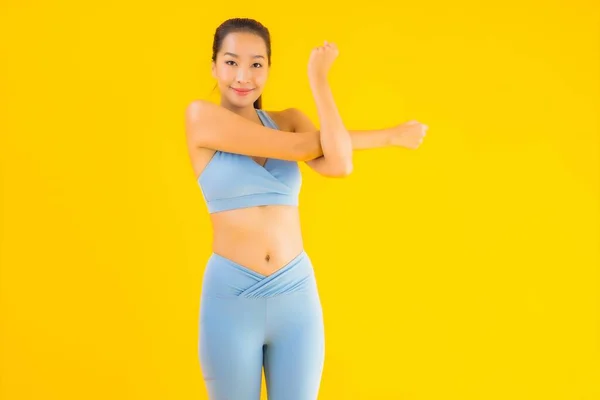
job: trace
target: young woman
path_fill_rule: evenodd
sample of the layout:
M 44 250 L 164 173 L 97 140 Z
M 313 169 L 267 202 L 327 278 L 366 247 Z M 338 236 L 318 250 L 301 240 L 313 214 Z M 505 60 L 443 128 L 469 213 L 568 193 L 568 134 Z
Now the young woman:
M 422 143 L 427 127 L 413 120 L 393 128 L 365 131 L 348 131 L 340 118 L 327 79 L 328 72 L 338 53 L 336 45 L 327 43 L 312 50 L 308 64 L 308 77 L 318 112 L 320 129 L 316 128 L 308 117 L 296 108 L 265 112 L 261 106 L 261 94 L 266 83 L 271 63 L 270 31 L 253 19 L 229 19 L 218 27 L 214 36 L 212 73 L 217 82 L 221 97 L 220 105 L 201 100 L 193 100 L 186 109 L 186 134 L 191 162 L 209 212 L 213 233 L 212 253 L 208 260 L 203 278 L 199 322 L 199 356 L 204 380 L 211 400 L 259 400 L 263 365 L 269 400 L 312 400 L 317 398 L 324 362 L 324 331 L 322 310 L 311 260 L 304 250 L 298 208 L 298 196 L 301 186 L 299 161 L 326 177 L 342 177 L 351 174 L 353 150 L 392 145 L 415 149 Z

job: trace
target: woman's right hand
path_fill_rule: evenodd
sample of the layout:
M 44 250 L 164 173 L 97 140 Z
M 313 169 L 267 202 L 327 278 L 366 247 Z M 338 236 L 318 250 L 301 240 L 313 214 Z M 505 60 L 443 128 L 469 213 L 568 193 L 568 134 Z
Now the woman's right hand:
M 308 64 L 308 70 L 309 80 L 313 83 L 321 81 L 327 78 L 328 73 L 334 61 L 339 54 L 339 50 L 335 44 L 325 41 L 323 46 L 318 46 L 311 51 Z

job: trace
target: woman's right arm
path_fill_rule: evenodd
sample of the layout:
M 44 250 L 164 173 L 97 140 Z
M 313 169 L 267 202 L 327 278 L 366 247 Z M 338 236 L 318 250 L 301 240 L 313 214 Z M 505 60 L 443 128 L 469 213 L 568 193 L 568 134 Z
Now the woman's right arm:
M 252 156 L 295 161 L 306 161 L 319 157 L 322 153 L 319 132 L 290 132 L 273 129 L 253 122 L 225 108 L 205 100 L 194 100 L 187 106 L 185 119 L 186 127 L 186 134 L 188 141 L 193 146 Z

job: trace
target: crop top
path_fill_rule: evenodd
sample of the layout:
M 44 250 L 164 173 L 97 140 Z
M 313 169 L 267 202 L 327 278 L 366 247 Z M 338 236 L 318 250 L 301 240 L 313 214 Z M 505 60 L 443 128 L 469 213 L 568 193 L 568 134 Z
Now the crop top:
M 264 168 L 247 155 L 226 152 L 217 150 L 198 178 L 198 182 L 209 212 L 212 213 L 234 209 L 265 205 L 298 205 L 298 197 L 302 181 L 301 173 L 297 161 L 293 161 L 271 158 L 267 159 Z M 260 109 L 255 109 L 263 125 L 273 129 L 279 129 L 270 116 L 264 111 Z

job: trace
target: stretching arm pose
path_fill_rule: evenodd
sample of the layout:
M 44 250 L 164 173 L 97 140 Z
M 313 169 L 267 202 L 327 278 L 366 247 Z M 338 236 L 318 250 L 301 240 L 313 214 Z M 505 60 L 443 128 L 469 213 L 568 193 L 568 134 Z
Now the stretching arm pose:
M 410 149 L 418 148 L 426 134 L 427 126 L 413 120 L 387 128 L 368 130 L 347 130 L 342 121 L 335 103 L 327 77 L 330 67 L 339 53 L 335 44 L 325 42 L 325 45 L 313 49 L 309 60 L 308 73 L 309 81 L 319 116 L 320 130 L 316 127 L 308 116 L 297 108 L 289 108 L 282 112 L 289 122 L 290 130 L 278 130 L 263 126 L 225 108 L 205 100 L 193 100 L 186 109 L 186 132 L 188 143 L 191 147 L 206 148 L 252 156 L 305 162 L 311 168 L 322 175 L 330 177 L 340 177 L 348 175 L 353 170 L 352 157 L 353 151 L 391 146 L 398 146 Z

